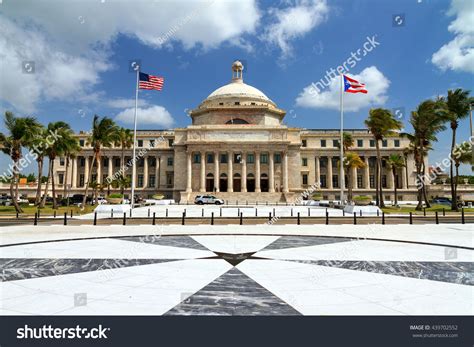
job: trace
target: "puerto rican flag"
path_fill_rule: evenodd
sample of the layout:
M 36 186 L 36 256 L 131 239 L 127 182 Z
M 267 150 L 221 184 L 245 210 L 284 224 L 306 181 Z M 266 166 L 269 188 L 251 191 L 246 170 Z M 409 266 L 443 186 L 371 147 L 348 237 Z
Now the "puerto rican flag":
M 344 81 L 344 92 L 353 93 L 362 93 L 366 94 L 367 92 L 367 88 L 366 90 L 365 84 L 361 83 L 356 80 L 350 78 L 345 75 L 343 75 Z

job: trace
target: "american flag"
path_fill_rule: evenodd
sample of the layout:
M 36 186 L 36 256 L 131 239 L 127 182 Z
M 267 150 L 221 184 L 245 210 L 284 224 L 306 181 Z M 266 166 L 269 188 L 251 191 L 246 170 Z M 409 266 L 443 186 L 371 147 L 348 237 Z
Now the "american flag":
M 139 75 L 139 89 L 153 90 L 162 90 L 162 88 L 164 83 L 164 79 L 165 78 L 156 76 L 150 75 L 140 72 Z
M 367 93 L 367 88 L 366 90 L 365 84 L 359 82 L 344 75 L 344 91 L 350 93 Z

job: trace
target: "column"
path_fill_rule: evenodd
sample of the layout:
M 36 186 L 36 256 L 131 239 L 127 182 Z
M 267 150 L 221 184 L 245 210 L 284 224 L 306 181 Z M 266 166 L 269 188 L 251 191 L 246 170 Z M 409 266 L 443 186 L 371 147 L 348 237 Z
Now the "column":
M 283 157 L 283 193 L 287 193 L 289 192 L 289 188 L 288 171 L 288 153 L 286 152 L 284 152 Z
M 108 176 L 111 177 L 113 176 L 113 157 L 108 157 Z
M 220 180 L 219 161 L 219 152 L 214 152 L 214 177 L 215 175 L 214 181 L 215 191 L 218 192 L 220 191 Z
M 364 172 L 364 188 L 366 189 L 370 189 L 370 173 L 369 162 L 369 158 L 370 157 L 366 156 L 364 158 L 365 165 Z
M 156 158 L 155 173 L 155 185 L 156 189 L 159 189 L 160 185 L 160 163 L 161 157 L 157 156 Z M 191 170 L 189 170 L 189 174 L 191 177 Z M 189 164 L 191 163 L 189 160 Z M 191 155 L 190 152 L 189 155 Z M 191 187 L 191 186 L 192 185 L 188 186 Z
M 393 189 L 394 187 L 394 181 L 395 177 L 394 177 L 392 169 L 388 169 L 387 171 L 386 169 L 387 175 L 387 188 L 389 189 Z
M 275 153 L 271 152 L 269 154 L 269 191 L 270 193 L 274 193 L 275 192 L 274 173 L 274 154 Z
M 260 152 L 255 152 L 255 192 L 261 192 L 260 179 Z
M 144 175 L 143 182 L 143 188 L 147 188 L 148 186 L 148 156 L 144 157 L 144 166 L 143 177 Z
M 84 179 L 84 184 L 85 186 L 88 185 L 89 181 L 89 156 L 85 156 Z
M 97 178 L 96 180 L 98 184 L 102 183 L 102 165 L 103 157 L 100 157 L 99 160 L 96 161 L 97 167 L 97 169 L 96 174 Z
M 405 172 L 406 168 L 404 167 L 400 170 L 399 171 L 399 176 L 401 176 L 402 180 L 402 189 L 407 189 L 407 183 L 406 170 Z
M 76 188 L 77 186 L 77 164 L 78 160 L 76 156 L 75 158 L 72 159 L 72 183 L 71 181 L 72 188 Z
M 233 152 L 229 151 L 231 152 L 228 152 L 228 192 L 233 192 Z
M 353 189 L 358 189 L 357 180 L 358 173 L 357 168 L 353 167 L 355 168 L 352 168 L 352 185 Z
M 320 183 L 321 176 L 320 178 L 320 159 L 319 157 L 315 157 L 315 176 L 316 182 L 320 188 L 321 181 Z
M 206 180 L 205 173 L 205 157 L 206 153 L 205 152 L 201 152 L 200 155 L 201 155 L 200 180 L 200 192 L 204 192 L 206 191 L 206 187 L 205 186 L 206 183 L 205 178 Z
M 245 154 L 243 151 L 241 154 L 242 176 L 241 178 L 242 186 L 242 192 L 247 192 L 247 179 L 246 181 L 247 175 L 247 171 Z
M 327 185 L 328 189 L 333 189 L 333 185 L 332 174 L 333 176 L 332 169 L 332 157 L 328 156 L 327 159 L 327 179 L 326 177 Z
M 192 154 L 191 152 L 187 152 L 187 177 L 186 192 L 188 193 L 192 192 Z M 157 158 L 157 159 L 156 171 L 158 175 L 159 159 L 159 158 Z M 155 180 L 159 179 L 158 178 L 158 176 L 156 176 Z

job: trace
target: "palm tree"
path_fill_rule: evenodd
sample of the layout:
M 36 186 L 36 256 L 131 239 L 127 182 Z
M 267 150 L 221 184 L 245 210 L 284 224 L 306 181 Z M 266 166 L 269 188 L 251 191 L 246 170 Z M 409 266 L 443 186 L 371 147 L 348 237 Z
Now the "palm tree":
M 95 115 L 93 119 L 92 129 L 91 134 L 88 139 L 88 144 L 92 147 L 93 151 L 92 161 L 89 170 L 88 177 L 88 181 L 85 185 L 85 192 L 83 202 L 83 206 L 85 206 L 93 168 L 96 161 L 100 166 L 101 151 L 102 147 L 111 147 L 115 143 L 117 143 L 118 139 L 119 129 L 113 120 L 107 117 L 100 118 L 98 115 Z
M 41 189 L 43 174 L 44 159 L 46 156 L 46 152 L 45 139 L 49 135 L 43 125 L 37 128 L 38 132 L 29 146 L 30 151 L 34 151 L 36 153 L 36 157 L 38 172 L 37 186 L 36 193 L 35 202 L 35 206 L 38 206 L 41 200 L 41 195 L 42 191 Z
M 125 177 L 125 149 L 128 149 L 132 147 L 133 143 L 133 132 L 129 129 L 124 128 L 120 128 L 118 131 L 118 138 L 116 142 L 116 146 L 120 146 L 121 150 L 121 166 L 122 176 Z
M 369 110 L 369 117 L 365 120 L 365 124 L 374 137 L 377 155 L 375 180 L 376 190 L 376 202 L 379 207 L 385 207 L 384 203 L 381 180 L 381 166 L 380 141 L 389 136 L 395 135 L 396 131 L 402 129 L 402 123 L 395 118 L 388 109 L 378 108 Z
M 418 203 L 416 209 L 420 211 L 424 200 L 427 207 L 431 207 L 426 194 L 425 173 L 426 169 L 425 162 L 426 155 L 431 148 L 431 143 L 437 141 L 436 134 L 446 129 L 444 123 L 446 115 L 446 105 L 442 99 L 436 100 L 426 100 L 419 104 L 417 109 L 411 113 L 410 123 L 413 128 L 413 134 L 403 133 L 402 136 L 407 137 L 410 141 L 410 147 L 414 156 L 417 180 L 416 183 L 418 191 Z
M 67 180 L 69 168 L 72 159 L 75 159 L 80 151 L 81 151 L 81 147 L 77 138 L 75 137 L 70 137 L 69 140 L 65 144 L 64 154 L 65 158 L 65 174 L 64 189 L 63 196 L 68 199 L 67 200 L 67 201 L 69 205 L 68 191 L 67 186 L 68 188 Z M 71 176 L 71 186 L 73 178 L 71 174 Z
M 405 160 L 401 155 L 397 154 L 391 154 L 387 160 L 387 164 L 390 169 L 392 170 L 394 186 L 394 205 L 397 206 L 398 204 L 397 188 L 398 178 L 397 171 L 402 168 L 406 166 L 405 161 Z
M 10 182 L 10 194 L 12 198 L 12 202 L 17 212 L 21 214 L 22 210 L 18 203 L 18 190 L 19 170 L 20 172 L 19 163 L 20 159 L 22 159 L 22 147 L 29 147 L 33 141 L 41 126 L 34 117 L 16 117 L 12 112 L 6 111 L 4 121 L 6 130 L 9 131 L 5 134 L 0 132 L 0 143 L 1 151 L 6 154 L 9 155 L 13 162 L 12 174 L 12 178 Z
M 468 116 L 470 108 L 471 99 L 469 96 L 469 91 L 458 88 L 455 90 L 448 90 L 448 94 L 446 100 L 445 100 L 448 111 L 447 120 L 449 123 L 452 131 L 451 152 L 450 179 L 451 189 L 451 210 L 457 210 L 457 183 L 458 175 L 454 180 L 454 175 L 453 171 L 456 163 L 453 157 L 454 155 L 454 150 L 456 146 L 456 132 L 460 121 Z
M 404 164 L 405 172 L 405 178 L 407 187 L 407 189 L 409 185 L 409 181 L 408 164 L 408 156 L 413 153 L 413 149 L 410 147 L 405 147 L 403 151 Z
M 127 177 L 129 176 L 119 176 L 113 181 L 112 182 L 112 187 L 115 188 L 120 188 L 120 192 L 123 196 L 125 189 L 131 187 L 131 180 Z
M 353 196 L 353 179 L 352 175 L 353 171 L 365 167 L 365 163 L 364 162 L 359 156 L 359 155 L 353 152 L 347 152 L 344 158 L 344 167 L 346 170 L 348 178 L 348 200 L 352 202 Z
M 49 182 L 51 182 L 52 193 L 53 203 L 53 209 L 57 209 L 57 204 L 55 180 L 54 170 L 54 166 L 56 158 L 63 155 L 66 152 L 67 148 L 75 139 L 73 131 L 68 124 L 62 121 L 52 122 L 48 124 L 47 131 L 50 133 L 58 134 L 57 135 L 53 142 L 49 144 L 46 150 L 47 155 L 49 160 L 48 171 L 48 180 L 46 184 L 45 191 L 40 206 L 42 209 L 45 205 L 48 193 L 49 186 Z
M 468 142 L 464 142 L 461 144 L 456 145 L 454 151 L 453 150 L 454 155 L 453 160 L 454 158 L 455 166 L 455 172 L 456 182 L 455 189 L 456 187 L 455 193 L 457 197 L 457 188 L 459 173 L 459 166 L 462 164 L 471 164 L 472 162 L 472 147 L 470 143 Z

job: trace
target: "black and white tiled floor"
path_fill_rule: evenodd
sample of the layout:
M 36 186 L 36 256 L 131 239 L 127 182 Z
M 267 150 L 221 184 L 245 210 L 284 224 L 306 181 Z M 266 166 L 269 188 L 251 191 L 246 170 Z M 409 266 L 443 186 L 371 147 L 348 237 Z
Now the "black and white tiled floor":
M 407 315 L 473 315 L 474 276 L 473 249 L 391 241 L 361 240 L 344 237 L 318 236 L 256 236 L 234 235 L 160 236 L 151 235 L 49 242 L 0 247 L 0 315 L 21 314 L 102 315 Z

